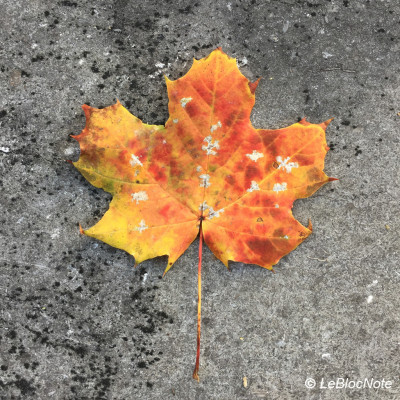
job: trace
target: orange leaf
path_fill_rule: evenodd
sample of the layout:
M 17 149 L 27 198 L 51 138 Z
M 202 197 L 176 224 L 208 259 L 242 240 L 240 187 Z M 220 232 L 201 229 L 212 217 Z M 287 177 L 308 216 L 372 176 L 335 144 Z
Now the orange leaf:
M 201 227 L 205 242 L 215 255 L 227 266 L 229 260 L 259 265 L 269 269 L 283 257 L 298 246 L 311 232 L 311 224 L 306 228 L 294 218 L 291 211 L 294 200 L 310 196 L 331 179 L 323 172 L 325 155 L 328 149 L 325 138 L 325 130 L 330 120 L 320 124 L 311 124 L 304 119 L 286 128 L 274 130 L 256 129 L 251 124 L 250 115 L 255 99 L 254 94 L 258 81 L 252 83 L 240 73 L 235 59 L 230 58 L 220 49 L 215 49 L 206 59 L 195 60 L 188 74 L 175 81 L 166 80 L 169 98 L 169 118 L 165 126 L 147 125 L 132 115 L 119 103 L 101 110 L 84 105 L 87 122 L 81 134 L 75 137 L 80 142 L 81 154 L 79 161 L 74 164 L 90 183 L 113 194 L 109 209 L 97 224 L 83 233 L 126 251 L 135 257 L 136 263 L 161 255 L 169 255 L 167 271 L 197 236 Z

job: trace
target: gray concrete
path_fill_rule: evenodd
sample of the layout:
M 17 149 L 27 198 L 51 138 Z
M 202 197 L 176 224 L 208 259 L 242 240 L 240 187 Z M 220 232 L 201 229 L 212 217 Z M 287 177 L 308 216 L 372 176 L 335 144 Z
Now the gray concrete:
M 399 399 L 399 327 L 399 231 L 400 227 L 399 186 L 399 24 L 400 6 L 398 0 L 220 1 L 170 1 L 96 0 L 92 1 L 2 0 L 0 15 L 0 65 L 1 267 L 0 398 L 10 399 Z M 294 214 L 304 224 L 311 218 L 315 234 L 278 264 L 275 274 L 257 267 L 233 263 L 231 273 L 205 248 L 203 268 L 203 328 L 200 384 L 191 379 L 195 356 L 197 265 L 197 240 L 162 281 L 165 259 L 148 260 L 135 270 L 133 257 L 78 233 L 78 222 L 87 227 L 98 221 L 107 209 L 111 196 L 90 186 L 66 160 L 79 158 L 79 146 L 67 135 L 80 132 L 84 125 L 83 102 L 99 108 L 114 103 L 117 97 L 132 113 L 150 123 L 163 123 L 167 118 L 167 99 L 163 73 L 174 79 L 188 71 L 192 57 L 202 58 L 219 45 L 238 60 L 244 74 L 253 80 L 262 75 L 252 119 L 255 127 L 274 128 L 286 126 L 306 115 L 313 123 L 336 117 L 326 132 L 331 149 L 326 160 L 326 173 L 341 180 L 327 185 L 310 199 L 295 202 Z M 392 379 L 392 389 L 319 389 L 321 379 Z M 304 383 L 308 377 L 317 380 L 317 388 L 307 389 Z

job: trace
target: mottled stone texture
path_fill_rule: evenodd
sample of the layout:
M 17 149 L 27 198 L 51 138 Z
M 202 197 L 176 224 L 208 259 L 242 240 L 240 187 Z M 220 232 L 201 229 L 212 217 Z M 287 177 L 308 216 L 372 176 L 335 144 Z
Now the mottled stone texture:
M 399 186 L 399 18 L 399 1 L 323 0 L 166 2 L 122 0 L 101 1 L 2 0 L 0 18 L 0 132 L 1 203 L 0 228 L 0 397 L 6 399 L 393 399 L 400 398 L 399 368 L 399 231 L 400 227 Z M 313 123 L 336 117 L 326 132 L 331 150 L 327 156 L 326 173 L 341 180 L 326 186 L 309 199 L 296 201 L 293 214 L 305 225 L 310 217 L 315 232 L 296 250 L 279 262 L 275 274 L 255 266 L 233 264 L 230 273 L 206 248 L 203 260 L 203 337 L 199 384 L 191 378 L 195 357 L 196 334 L 197 240 L 162 280 L 166 259 L 149 260 L 133 270 L 134 260 L 125 253 L 79 234 L 78 223 L 87 228 L 97 222 L 107 209 L 111 196 L 92 187 L 66 160 L 79 158 L 79 147 L 68 135 L 79 133 L 84 126 L 83 103 L 102 108 L 118 100 L 145 122 L 162 125 L 167 119 L 167 97 L 163 74 L 175 79 L 187 71 L 193 57 L 202 58 L 217 46 L 238 59 L 242 72 L 252 81 L 262 75 L 252 116 L 254 127 L 275 128 L 286 126 L 305 116 Z M 325 381 L 339 378 L 360 379 L 369 378 L 393 380 L 392 389 L 320 389 L 321 378 Z M 309 390 L 303 384 L 308 377 L 317 380 L 317 387 Z

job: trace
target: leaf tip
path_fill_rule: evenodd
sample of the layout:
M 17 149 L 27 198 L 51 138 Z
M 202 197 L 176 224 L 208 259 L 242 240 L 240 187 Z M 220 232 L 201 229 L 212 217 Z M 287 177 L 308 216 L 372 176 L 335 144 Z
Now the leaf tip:
M 311 123 L 306 120 L 306 117 L 303 117 L 298 123 L 302 125 L 307 126 L 311 124 Z
M 81 106 L 85 114 L 86 118 L 88 118 L 92 112 L 93 108 L 90 106 L 86 104 L 84 104 Z
M 340 180 L 338 178 L 330 177 L 328 178 L 328 182 Z
M 329 124 L 333 121 L 334 118 L 331 118 L 319 124 L 320 127 L 321 125 L 321 128 L 325 130 Z
M 228 270 L 229 272 L 230 270 L 229 265 L 229 261 L 228 259 L 224 260 L 226 259 L 220 259 L 221 261 L 225 266 Z
M 248 85 L 252 94 L 254 94 L 257 87 L 261 78 L 261 77 L 256 80 L 257 81 L 251 82 L 249 80 Z
M 73 134 L 69 135 L 69 137 L 79 142 L 80 136 L 80 134 L 76 135 L 71 135 Z
M 313 229 L 311 220 L 309 219 L 308 223 L 308 227 L 307 228 L 310 232 L 311 234 Z
M 85 235 L 85 232 L 80 223 L 79 224 L 79 231 L 81 235 Z
M 220 55 L 227 59 L 228 60 L 232 62 L 236 63 L 236 58 L 230 56 L 224 52 L 221 46 L 219 46 L 213 50 L 209 55 L 209 56 L 213 54 L 220 53 Z
M 172 266 L 176 260 L 170 260 L 170 258 L 169 258 L 167 266 L 164 271 L 162 276 L 164 279 L 164 277 L 169 270 Z

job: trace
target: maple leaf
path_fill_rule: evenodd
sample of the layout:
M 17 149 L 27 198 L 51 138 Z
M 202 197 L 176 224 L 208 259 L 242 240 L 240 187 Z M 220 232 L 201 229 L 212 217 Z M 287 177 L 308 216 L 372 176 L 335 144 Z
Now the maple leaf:
M 99 223 L 81 233 L 101 240 L 134 256 L 137 264 L 150 258 L 167 255 L 169 260 L 164 274 L 183 253 L 200 232 L 199 261 L 198 339 L 196 366 L 194 376 L 198 380 L 200 338 L 201 274 L 201 253 L 203 239 L 214 254 L 228 267 L 229 260 L 257 265 L 269 269 L 283 257 L 298 246 L 312 231 L 311 222 L 307 228 L 294 219 L 291 211 L 294 200 L 310 196 L 320 187 L 332 179 L 323 172 L 325 155 L 328 149 L 325 138 L 325 129 L 330 121 L 312 125 L 304 119 L 286 128 L 273 130 L 255 129 L 250 122 L 250 114 L 255 101 L 254 93 L 259 81 L 252 83 L 239 71 L 235 59 L 231 58 L 217 48 L 206 58 L 194 61 L 188 73 L 175 81 L 166 80 L 169 99 L 169 118 L 165 125 L 147 125 L 131 114 L 119 102 L 102 110 L 83 105 L 87 123 L 80 135 L 73 137 L 79 140 L 81 155 L 75 166 L 91 184 L 114 195 L 109 208 Z

